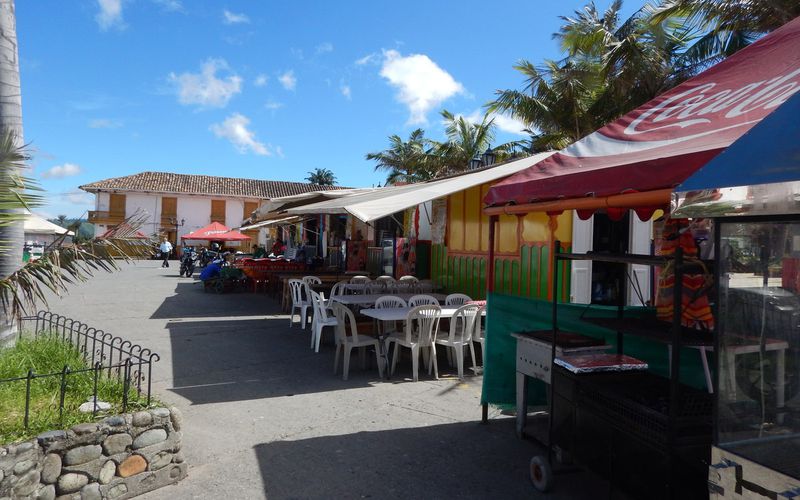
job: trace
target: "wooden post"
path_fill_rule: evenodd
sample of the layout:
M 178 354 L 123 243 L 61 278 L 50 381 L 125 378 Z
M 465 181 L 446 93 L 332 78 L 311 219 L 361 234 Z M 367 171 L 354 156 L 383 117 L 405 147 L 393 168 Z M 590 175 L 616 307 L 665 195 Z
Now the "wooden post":
M 548 218 L 548 227 L 549 231 L 548 246 L 549 250 L 547 287 L 548 293 L 548 301 L 554 301 L 554 286 L 554 273 L 557 272 L 554 256 L 556 249 L 556 237 L 555 233 L 558 228 L 558 221 L 557 217 L 563 212 L 547 212 Z
M 490 293 L 494 292 L 494 284 L 495 278 L 494 274 L 495 240 L 495 229 L 499 216 L 493 214 L 489 219 L 489 250 L 487 266 L 487 300 Z M 488 424 L 488 404 L 484 403 L 482 406 L 482 413 L 481 424 Z M 488 344 L 489 343 L 484 343 L 484 349 Z M 485 354 L 483 359 L 486 359 Z

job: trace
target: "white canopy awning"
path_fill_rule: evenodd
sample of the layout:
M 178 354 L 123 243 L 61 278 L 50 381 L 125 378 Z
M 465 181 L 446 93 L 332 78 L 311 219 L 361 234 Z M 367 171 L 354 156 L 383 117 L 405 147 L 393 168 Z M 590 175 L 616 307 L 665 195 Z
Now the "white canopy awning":
M 45 219 L 31 213 L 27 213 L 24 222 L 24 233 L 36 234 L 59 235 L 67 234 L 69 236 L 74 236 L 74 233 L 56 224 L 52 223 Z
M 376 189 L 365 193 L 352 195 L 317 203 L 286 209 L 286 214 L 331 214 L 348 213 L 365 222 L 376 220 L 432 200 L 503 178 L 525 169 L 554 154 L 554 152 L 546 152 L 495 166 L 442 179 L 400 186 L 392 186 Z
M 271 219 L 248 225 L 238 228 L 239 231 L 246 231 L 258 229 L 266 227 L 273 225 L 282 224 L 292 224 L 300 222 L 304 220 L 304 217 L 294 216 L 275 219 Z
M 253 220 L 260 221 L 269 218 L 274 218 L 282 210 L 286 209 L 343 197 L 373 191 L 379 188 L 353 188 L 347 189 L 316 191 L 294 195 L 270 199 L 264 203 L 254 212 L 255 216 Z M 245 214 L 247 217 L 251 214 Z

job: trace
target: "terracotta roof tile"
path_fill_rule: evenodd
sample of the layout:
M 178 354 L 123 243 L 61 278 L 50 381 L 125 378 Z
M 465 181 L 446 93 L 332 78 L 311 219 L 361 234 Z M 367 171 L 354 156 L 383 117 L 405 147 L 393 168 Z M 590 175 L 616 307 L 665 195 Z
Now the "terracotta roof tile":
M 267 199 L 300 194 L 313 191 L 336 189 L 344 189 L 339 186 L 321 186 L 307 183 L 236 178 L 160 172 L 143 172 L 127 176 L 107 179 L 79 186 L 83 190 L 88 192 L 107 191 L 111 190 L 122 191 L 198 194 L 216 196 L 225 196 Z

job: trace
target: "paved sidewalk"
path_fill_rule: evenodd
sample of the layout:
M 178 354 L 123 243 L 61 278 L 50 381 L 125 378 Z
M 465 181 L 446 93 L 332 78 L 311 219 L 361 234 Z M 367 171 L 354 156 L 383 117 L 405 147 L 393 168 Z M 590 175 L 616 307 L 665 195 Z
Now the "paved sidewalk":
M 276 302 L 262 294 L 241 293 L 220 295 L 204 293 L 198 281 L 177 277 L 177 265 L 160 270 L 160 261 L 141 261 L 115 274 L 98 273 L 91 281 L 75 286 L 67 297 L 51 300 L 51 309 L 146 346 L 161 355 L 153 377 L 154 389 L 163 400 L 180 408 L 185 416 L 184 450 L 190 466 L 188 480 L 141 498 L 212 498 L 216 499 L 287 498 L 536 498 L 527 476 L 527 462 L 538 450 L 533 443 L 515 439 L 512 419 L 495 414 L 489 426 L 480 425 L 480 377 L 473 377 L 460 384 L 449 368 L 443 367 L 447 379 L 436 381 L 422 373 L 418 384 L 410 381 L 410 363 L 402 363 L 392 382 L 379 381 L 374 365 L 363 371 L 354 354 L 349 382 L 332 374 L 333 347 L 328 334 L 318 355 L 309 349 L 310 331 L 287 327 L 287 316 L 280 314 Z M 563 477 L 553 498 L 594 498 L 605 495 L 607 486 L 585 474 Z

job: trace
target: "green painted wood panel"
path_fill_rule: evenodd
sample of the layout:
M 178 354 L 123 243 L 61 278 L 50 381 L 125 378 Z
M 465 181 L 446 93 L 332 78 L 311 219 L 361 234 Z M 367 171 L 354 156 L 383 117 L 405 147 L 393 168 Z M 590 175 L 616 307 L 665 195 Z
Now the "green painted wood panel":
M 511 293 L 514 295 L 520 295 L 520 263 L 516 260 L 511 260 Z
M 520 284 L 519 295 L 524 296 L 529 296 L 529 278 L 531 275 L 530 258 L 531 246 L 525 245 L 520 248 Z

